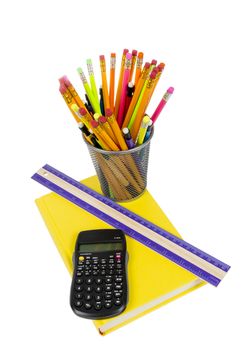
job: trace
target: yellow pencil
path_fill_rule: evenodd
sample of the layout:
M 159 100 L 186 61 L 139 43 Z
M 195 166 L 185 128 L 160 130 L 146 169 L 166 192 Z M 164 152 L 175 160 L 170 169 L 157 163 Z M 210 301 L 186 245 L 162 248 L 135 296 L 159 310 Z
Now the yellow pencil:
M 129 82 L 133 81 L 132 80 L 133 75 L 136 62 L 137 58 L 137 50 L 132 50 L 132 59 L 131 66 L 130 75 Z
M 104 55 L 100 55 L 100 65 L 101 71 L 102 85 L 103 95 L 104 109 L 109 108 L 110 108 L 109 96 L 108 89 L 107 81 L 106 70 L 106 64 Z
M 138 54 L 136 66 L 135 78 L 135 82 L 134 85 L 136 86 L 140 77 L 142 68 L 143 60 L 143 52 L 139 52 Z
M 121 131 L 117 122 L 115 116 L 110 109 L 107 109 L 105 113 L 107 120 L 113 131 L 115 136 L 118 141 L 119 147 L 120 145 L 121 150 L 128 150 L 128 147 L 125 141 Z
M 113 151 L 117 151 L 121 150 L 119 148 L 105 131 L 99 124 L 97 121 L 93 120 L 92 120 L 90 124 L 92 128 L 93 132 L 95 132 L 96 135 L 97 133 L 102 140 L 111 148 L 109 149 Z

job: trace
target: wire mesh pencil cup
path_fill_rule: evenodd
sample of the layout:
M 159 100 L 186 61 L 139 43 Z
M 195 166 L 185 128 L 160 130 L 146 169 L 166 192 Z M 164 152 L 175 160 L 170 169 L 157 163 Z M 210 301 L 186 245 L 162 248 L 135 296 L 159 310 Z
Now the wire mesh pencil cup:
M 88 141 L 83 137 L 88 149 L 95 169 L 100 183 L 101 189 L 104 195 L 115 201 L 127 201 L 135 199 L 141 195 L 142 195 L 146 188 L 147 184 L 147 177 L 149 154 L 150 144 L 153 134 L 153 128 L 151 134 L 147 141 L 141 145 L 126 151 L 106 151 L 95 147 L 88 143 Z

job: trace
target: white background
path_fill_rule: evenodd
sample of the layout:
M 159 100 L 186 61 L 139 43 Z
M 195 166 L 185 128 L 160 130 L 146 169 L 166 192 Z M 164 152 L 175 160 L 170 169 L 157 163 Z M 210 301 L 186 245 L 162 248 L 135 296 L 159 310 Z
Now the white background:
M 126 2 L 108 1 L 24 1 L 5 1 L 0 12 L 1 40 L 1 63 L 0 67 L 1 111 L 0 137 L 1 147 L 1 286 L 0 312 L 2 349 L 78 349 L 82 348 L 119 349 L 141 348 L 190 349 L 245 348 L 245 240 L 245 175 L 245 117 L 245 80 L 245 1 L 136 1 Z M 85 60 L 89 57 L 93 58 L 98 84 L 100 80 L 98 56 L 104 53 L 108 60 L 111 51 L 117 52 L 118 66 L 123 48 L 144 50 L 146 60 L 156 59 L 167 64 L 148 110 L 150 115 L 168 86 L 175 86 L 175 93 L 157 122 L 155 135 L 151 147 L 148 189 L 186 240 L 231 265 L 231 270 L 217 289 L 208 285 L 160 309 L 105 337 L 99 336 L 92 323 L 74 316 L 69 305 L 70 277 L 65 268 L 34 203 L 34 199 L 49 192 L 29 177 L 46 162 L 77 179 L 93 176 L 94 170 L 75 123 L 58 91 L 58 78 L 66 73 L 82 95 L 83 89 L 75 69 L 81 65 L 86 70 Z

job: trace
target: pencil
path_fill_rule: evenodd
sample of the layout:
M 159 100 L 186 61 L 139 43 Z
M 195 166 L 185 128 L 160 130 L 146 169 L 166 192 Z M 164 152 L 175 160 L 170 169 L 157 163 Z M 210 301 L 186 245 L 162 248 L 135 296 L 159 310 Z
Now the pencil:
M 90 124 L 92 128 L 93 132 L 95 132 L 95 133 L 97 137 L 97 133 L 101 139 L 109 146 L 110 150 L 114 151 L 118 151 L 120 150 L 119 148 L 110 137 L 106 132 L 99 124 L 97 121 L 93 120 L 92 120 Z
M 125 63 L 126 55 L 127 54 L 129 50 L 128 49 L 124 49 L 123 51 L 121 63 L 121 66 L 119 78 L 117 91 L 115 103 L 115 107 L 114 111 L 116 118 L 118 114 L 118 112 L 120 101 L 122 86 L 123 75 Z
M 128 127 L 128 125 L 132 116 L 135 106 L 137 102 L 142 89 L 148 77 L 150 68 L 150 63 L 146 62 L 137 85 L 135 88 L 135 91 L 133 95 L 132 100 L 129 107 L 123 123 L 122 128 L 127 127 Z
M 131 53 L 127 53 L 126 56 L 124 69 L 122 81 L 122 86 L 120 102 L 117 119 L 120 129 L 123 123 L 124 117 L 124 115 L 125 103 L 127 91 L 128 81 L 129 83 L 130 71 L 131 65 L 132 55 Z
M 119 145 L 118 141 L 109 123 L 108 122 L 106 117 L 104 116 L 100 116 L 98 119 L 99 124 L 102 126 L 102 127 L 112 139 L 115 143 L 118 147 Z
M 74 111 L 72 110 L 71 105 L 75 102 L 71 94 L 68 89 L 67 89 L 65 85 L 60 85 L 59 90 L 64 100 L 73 116 L 77 123 L 78 122 L 82 121 L 80 119 Z
M 172 96 L 174 89 L 173 87 L 169 87 L 167 91 L 165 93 L 157 107 L 152 116 L 151 119 L 153 122 L 154 124 L 156 120 L 165 106 L 170 97 Z
M 96 100 L 96 99 L 93 94 L 88 83 L 85 75 L 81 67 L 77 68 L 77 70 L 83 84 L 85 90 L 92 106 L 94 111 L 98 113 L 101 113 L 100 107 Z
M 129 81 L 132 81 L 132 79 L 134 71 L 137 58 L 137 50 L 132 50 L 132 60 L 131 65 L 130 76 Z
M 139 96 L 140 103 L 137 109 L 137 112 L 132 127 L 129 127 L 131 132 L 132 137 L 135 142 L 138 134 L 141 123 L 141 121 L 143 117 L 149 102 L 152 91 L 157 74 L 156 71 L 152 71 L 148 80 L 146 87 L 141 94 L 141 99 Z
M 64 76 L 59 79 L 60 83 L 62 83 L 66 86 L 70 93 L 75 103 L 81 108 L 85 108 L 85 106 L 82 100 L 78 94 L 74 87 L 67 77 L 68 76 Z
M 103 97 L 104 105 L 104 109 L 109 108 L 110 108 L 109 96 L 108 91 L 107 81 L 106 70 L 106 64 L 104 55 L 100 55 L 100 65 L 101 71 L 102 85 Z
M 107 118 L 108 123 L 109 123 L 120 146 L 121 150 L 128 150 L 127 144 L 126 143 L 123 137 L 122 133 L 116 120 L 115 116 L 110 109 L 107 109 L 105 114 Z
M 115 53 L 111 53 L 110 64 L 110 87 L 109 92 L 110 108 L 113 112 L 114 110 L 114 100 L 115 90 L 114 92 L 115 86 L 115 73 L 116 59 L 116 55 Z
M 141 75 L 142 66 L 143 62 L 143 52 L 139 52 L 138 54 L 136 66 L 135 77 L 135 81 L 134 85 L 136 86 Z
M 86 64 L 87 62 L 87 67 L 89 75 L 89 76 L 91 87 L 92 92 L 98 105 L 99 105 L 99 101 L 98 92 L 96 84 L 95 79 L 93 68 L 92 61 L 91 59 L 87 59 Z
M 145 115 L 142 120 L 141 126 L 139 130 L 139 132 L 137 138 L 137 145 L 139 145 L 143 144 L 144 140 L 147 130 L 150 120 L 150 117 L 147 115 Z

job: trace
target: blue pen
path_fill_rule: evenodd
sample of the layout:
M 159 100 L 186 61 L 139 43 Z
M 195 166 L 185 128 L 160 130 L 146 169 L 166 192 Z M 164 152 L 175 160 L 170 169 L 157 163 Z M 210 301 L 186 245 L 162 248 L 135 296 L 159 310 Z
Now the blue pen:
M 123 128 L 122 131 L 123 135 L 129 149 L 134 148 L 135 146 L 135 144 L 131 136 L 130 132 L 128 128 Z

